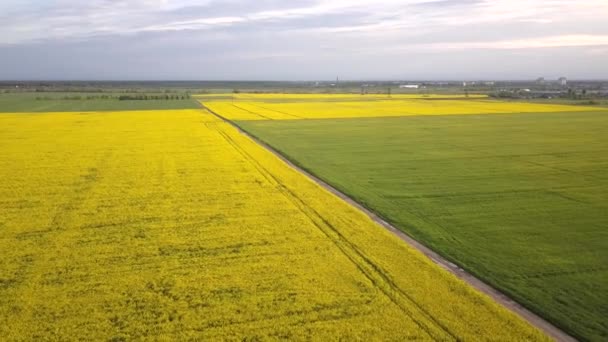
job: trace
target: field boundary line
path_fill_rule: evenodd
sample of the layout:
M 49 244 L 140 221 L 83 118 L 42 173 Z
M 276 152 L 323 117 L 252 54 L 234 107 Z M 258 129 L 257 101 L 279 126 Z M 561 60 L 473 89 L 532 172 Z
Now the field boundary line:
M 413 248 L 421 252 L 435 264 L 462 280 L 477 290 L 492 298 L 496 302 L 505 308 L 519 316 L 557 341 L 564 342 L 574 342 L 578 340 L 564 331 L 528 309 L 501 291 L 493 287 L 440 255 L 436 252 L 411 237 L 388 222 L 372 211 L 318 177 L 300 167 L 276 150 L 271 146 L 260 139 L 249 133 L 230 120 L 210 109 L 206 107 L 203 103 L 199 102 L 202 108 L 233 127 L 240 133 L 249 138 L 281 160 L 289 166 L 307 177 L 328 191 L 362 212 L 375 222 L 389 231 Z

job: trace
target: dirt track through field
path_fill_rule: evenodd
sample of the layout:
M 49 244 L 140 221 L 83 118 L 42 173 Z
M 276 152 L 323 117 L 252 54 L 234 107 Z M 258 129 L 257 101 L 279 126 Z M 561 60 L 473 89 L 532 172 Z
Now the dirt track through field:
M 324 181 L 298 166 L 264 142 L 248 133 L 231 121 L 219 114 L 211 110 L 201 103 L 202 108 L 222 120 L 230 124 L 234 127 L 242 134 L 248 137 L 273 154 L 295 170 L 305 175 L 330 192 L 366 214 L 374 221 L 390 231 L 402 240 L 414 248 L 421 252 L 439 266 L 466 282 L 479 291 L 489 296 L 504 307 L 515 313 L 557 341 L 563 341 L 568 342 L 577 340 L 541 317 L 532 312 L 503 293 L 477 278 L 455 264 L 442 257 L 437 253 L 412 238 L 374 213 Z

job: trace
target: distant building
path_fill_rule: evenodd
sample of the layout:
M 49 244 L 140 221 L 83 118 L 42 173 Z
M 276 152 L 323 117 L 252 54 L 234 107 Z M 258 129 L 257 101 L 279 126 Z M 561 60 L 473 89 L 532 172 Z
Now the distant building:
M 420 88 L 418 84 L 408 84 L 406 85 L 400 85 L 399 88 L 416 89 Z
M 558 80 L 559 84 L 562 86 L 567 86 L 567 78 L 565 77 L 560 77 Z
M 543 85 L 545 84 L 545 80 L 544 77 L 539 77 L 536 81 L 537 84 L 539 85 Z

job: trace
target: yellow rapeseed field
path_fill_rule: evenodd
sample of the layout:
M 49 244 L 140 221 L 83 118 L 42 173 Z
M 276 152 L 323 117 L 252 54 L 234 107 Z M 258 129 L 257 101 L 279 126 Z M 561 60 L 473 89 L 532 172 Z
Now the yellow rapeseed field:
M 539 331 L 434 264 L 349 205 L 309 180 L 224 122 L 202 110 L 101 113 L 0 114 L 0 331 L 1 340 L 218 340 L 338 340 L 490 340 L 513 341 L 548 340 Z
M 363 95 L 359 94 L 342 94 L 296 93 L 225 93 L 221 94 L 202 94 L 193 96 L 203 101 L 211 101 L 224 100 L 228 99 L 238 101 L 249 101 L 253 102 L 260 101 L 283 101 L 287 102 L 294 101 L 364 101 L 394 99 L 461 99 L 465 98 L 478 99 L 486 98 L 489 96 L 482 94 L 470 94 L 468 95 L 460 94 L 367 94 Z
M 227 98 L 213 101 L 200 100 L 206 107 L 230 120 L 289 120 L 335 118 L 382 117 L 427 115 L 503 114 L 514 113 L 570 112 L 603 110 L 595 107 L 549 104 L 505 102 L 483 99 L 441 99 L 433 100 L 409 98 L 362 101 L 340 100 L 329 102 L 312 99 L 308 101 L 281 101 L 282 94 L 277 94 L 274 101 L 260 100 L 254 101 L 243 99 L 235 101 Z

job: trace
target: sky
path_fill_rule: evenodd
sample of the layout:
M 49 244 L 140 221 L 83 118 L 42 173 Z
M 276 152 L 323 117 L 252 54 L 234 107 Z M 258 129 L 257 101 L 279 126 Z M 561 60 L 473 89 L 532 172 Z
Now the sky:
M 330 80 L 339 77 L 345 80 L 390 79 L 419 80 L 526 79 L 567 77 L 571 79 L 608 79 L 608 0 L 290 0 L 1 0 L 0 5 L 0 80 Z

